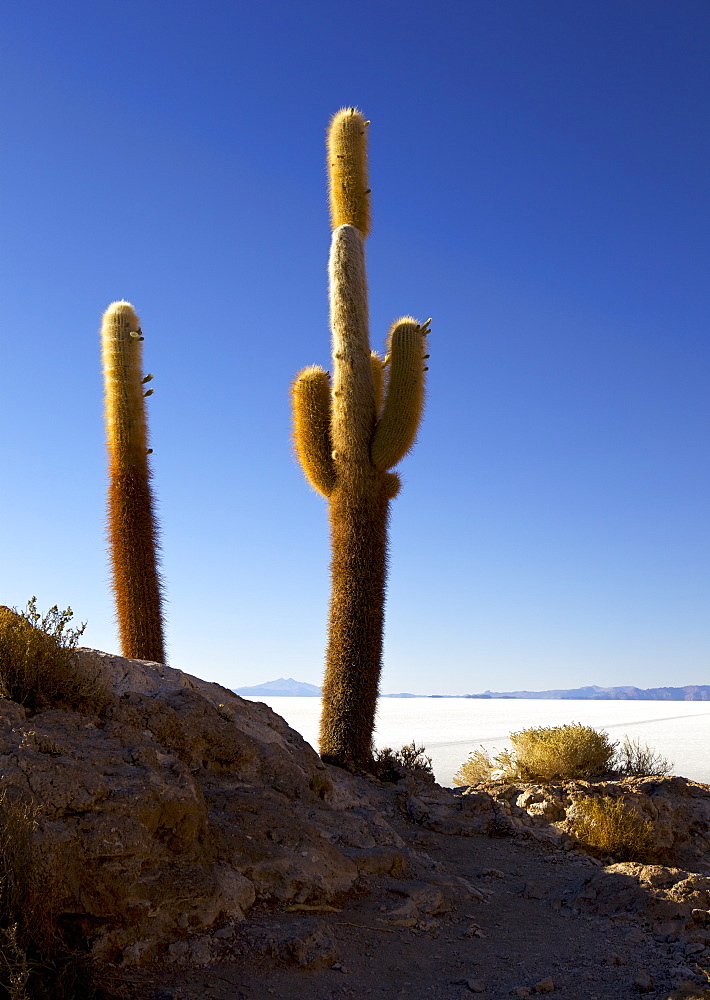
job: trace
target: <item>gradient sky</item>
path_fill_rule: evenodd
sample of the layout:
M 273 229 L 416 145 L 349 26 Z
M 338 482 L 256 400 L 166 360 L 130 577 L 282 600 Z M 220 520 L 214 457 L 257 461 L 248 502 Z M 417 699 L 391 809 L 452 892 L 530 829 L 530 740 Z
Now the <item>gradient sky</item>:
M 383 692 L 452 693 L 552 687 L 710 683 L 708 232 L 710 5 L 704 0 L 454 0 L 444 5 L 386 0 L 233 3 L 142 0 L 15 3 L 6 6 L 1 36 L 4 368 L 1 446 L 3 550 L 0 604 L 70 605 L 87 626 L 85 644 L 118 652 L 104 527 L 105 455 L 98 328 L 102 311 L 116 298 L 130 299 L 143 321 L 145 370 L 155 375 L 149 406 L 154 479 L 161 523 L 170 664 L 233 688 L 285 676 L 320 684 L 327 612 L 329 550 L 325 502 L 306 485 L 290 449 L 289 384 L 300 367 L 330 363 L 326 277 L 329 240 L 323 139 L 329 118 L 342 105 L 358 105 L 369 119 L 373 216 L 368 256 L 373 347 L 381 347 L 390 320 L 405 313 L 433 319 L 427 409 L 415 450 L 400 466 L 405 488 L 393 504 Z

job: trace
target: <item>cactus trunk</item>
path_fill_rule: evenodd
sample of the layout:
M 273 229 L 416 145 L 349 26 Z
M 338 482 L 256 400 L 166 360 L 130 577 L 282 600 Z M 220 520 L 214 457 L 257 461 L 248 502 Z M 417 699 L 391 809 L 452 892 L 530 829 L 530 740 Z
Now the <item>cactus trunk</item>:
M 141 334 L 139 321 L 131 305 L 125 302 L 115 302 L 104 314 L 101 331 L 105 394 L 105 412 L 109 458 L 108 527 L 113 583 L 122 653 L 128 657 L 165 663 L 163 632 L 161 586 L 157 568 L 157 523 L 154 513 L 148 461 L 148 438 L 144 399 L 145 389 L 141 366 Z
M 336 489 L 330 499 L 330 524 L 332 549 L 331 572 L 332 585 L 325 680 L 323 686 L 323 706 L 320 730 L 320 748 L 323 759 L 349 768 L 366 767 L 372 759 L 372 736 L 374 728 L 382 655 L 387 544 L 388 500 L 382 483 L 373 483 L 371 492 L 355 495 L 348 489 Z
M 414 441 L 423 406 L 427 326 L 407 317 L 395 323 L 390 333 L 387 363 L 370 350 L 364 243 L 370 224 L 365 131 L 368 124 L 355 108 L 341 110 L 332 120 L 328 137 L 331 217 L 334 228 L 329 271 L 330 314 L 334 365 L 331 399 L 327 399 L 328 374 L 315 365 L 300 372 L 292 389 L 295 450 L 310 484 L 329 500 L 332 553 L 331 569 L 332 587 L 319 749 L 324 760 L 351 769 L 371 767 L 372 744 L 382 659 L 387 550 L 388 505 L 399 489 L 399 477 L 388 471 L 408 452 Z

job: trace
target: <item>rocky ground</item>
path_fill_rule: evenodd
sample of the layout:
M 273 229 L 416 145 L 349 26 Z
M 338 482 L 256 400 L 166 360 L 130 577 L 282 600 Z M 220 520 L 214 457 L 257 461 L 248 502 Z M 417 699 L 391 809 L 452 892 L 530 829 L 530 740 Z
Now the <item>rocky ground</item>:
M 251 910 L 248 921 L 230 938 L 225 937 L 223 958 L 200 969 L 162 968 L 135 972 L 123 981 L 123 995 L 134 1000 L 257 1000 L 267 996 L 287 1000 L 345 1000 L 380 997 L 384 1000 L 460 1000 L 476 995 L 493 1000 L 550 994 L 563 1000 L 628 1000 L 632 998 L 710 997 L 701 985 L 708 980 L 697 960 L 710 967 L 703 936 L 694 942 L 680 930 L 684 922 L 653 919 L 654 897 L 638 887 L 633 865 L 604 866 L 589 857 L 537 840 L 520 837 L 442 835 L 423 830 L 401 818 L 395 823 L 412 853 L 429 874 L 412 879 L 404 868 L 396 876 L 364 875 L 355 890 L 332 901 L 328 913 L 266 903 Z M 663 881 L 686 872 L 648 867 L 645 876 Z M 464 877 L 471 891 L 459 885 L 456 877 Z
M 290 1000 L 378 997 L 395 1000 L 460 1000 L 475 994 L 491 1000 L 548 993 L 563 1000 L 609 1000 L 710 996 L 705 968 L 710 969 L 710 788 L 678 778 L 543 786 L 489 785 L 456 792 L 410 776 L 391 786 L 325 766 L 310 747 L 270 709 L 166 667 L 84 650 L 77 655 L 106 673 L 112 696 L 100 719 L 54 710 L 31 715 L 13 702 L 0 702 L 0 767 L 7 796 L 35 802 L 39 812 L 35 842 L 38 860 L 62 874 L 58 897 L 61 913 L 83 933 L 116 992 L 127 1000 L 254 1000 L 272 996 Z M 620 795 L 654 824 L 659 865 L 592 858 L 580 850 L 571 833 L 576 801 L 588 794 Z

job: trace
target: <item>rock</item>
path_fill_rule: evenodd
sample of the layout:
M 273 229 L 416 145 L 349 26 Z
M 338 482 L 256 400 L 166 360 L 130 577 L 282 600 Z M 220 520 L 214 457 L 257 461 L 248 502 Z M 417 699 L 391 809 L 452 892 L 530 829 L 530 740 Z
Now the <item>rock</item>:
M 636 990 L 640 992 L 650 992 L 654 989 L 653 979 L 647 970 L 643 969 L 638 972 L 631 985 Z
M 548 993 L 552 992 L 556 989 L 552 978 L 548 977 L 534 985 L 534 991 L 539 994 Z
M 649 853 L 689 869 L 700 864 L 710 851 L 710 787 L 684 778 L 674 776 L 649 779 L 639 777 L 611 780 L 558 782 L 554 784 L 489 782 L 468 788 L 455 797 L 458 807 L 449 800 L 438 800 L 434 791 L 425 795 L 411 794 L 407 804 L 410 814 L 430 829 L 467 835 L 479 833 L 519 833 L 566 848 L 575 845 L 574 824 L 578 803 L 589 796 L 608 796 L 621 800 L 652 825 L 653 837 Z
M 295 964 L 302 968 L 313 968 L 326 965 L 332 966 L 337 962 L 338 957 L 330 928 L 321 922 L 304 921 L 301 931 L 295 935 L 291 930 L 279 926 L 261 927 L 246 927 L 241 936 L 256 953 L 279 959 L 288 964 Z M 345 968 L 341 964 L 341 972 Z
M 547 887 L 538 883 L 529 882 L 531 883 L 526 883 L 521 893 L 524 898 L 533 899 L 542 899 L 546 896 Z
M 366 849 L 355 849 L 341 848 L 342 853 L 349 858 L 356 866 L 359 873 L 364 874 L 385 874 L 397 877 L 403 875 L 407 868 L 407 853 L 394 847 L 375 847 Z
M 645 943 L 648 939 L 646 935 L 638 928 L 635 928 L 627 934 L 624 939 L 626 944 L 632 946 Z
M 410 881 L 393 886 L 394 891 L 407 896 L 417 910 L 426 915 L 433 915 L 451 910 L 451 902 L 439 886 L 422 882 Z
M 396 908 L 389 913 L 387 917 L 387 923 L 392 926 L 399 927 L 412 928 L 416 926 L 420 918 L 420 914 L 416 905 L 412 899 L 408 899 L 402 906 Z
M 449 874 L 450 889 L 424 881 L 443 881 L 429 876 L 383 815 L 393 808 L 378 785 L 323 764 L 313 749 L 266 705 L 243 700 L 226 689 L 165 666 L 84 649 L 75 652 L 74 661 L 105 676 L 110 694 L 101 718 L 53 709 L 32 714 L 16 703 L 0 700 L 0 766 L 7 798 L 34 802 L 38 811 L 34 845 L 38 862 L 57 874 L 59 912 L 90 942 L 93 956 L 120 965 L 139 965 L 162 955 L 169 961 L 202 964 L 212 960 L 211 934 L 226 927 L 230 936 L 257 901 L 326 904 L 334 895 L 349 891 L 364 874 L 424 876 L 410 885 L 418 901 L 417 917 L 447 909 L 447 893 L 466 892 Z M 328 951 L 328 946 L 279 944 L 297 964 L 312 964 L 311 951 Z M 412 795 L 424 787 L 411 782 Z

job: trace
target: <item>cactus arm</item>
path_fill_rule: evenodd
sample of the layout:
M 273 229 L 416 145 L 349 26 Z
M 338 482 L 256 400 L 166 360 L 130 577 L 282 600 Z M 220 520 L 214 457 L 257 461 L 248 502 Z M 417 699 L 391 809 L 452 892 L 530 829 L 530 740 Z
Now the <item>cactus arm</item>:
M 154 513 L 148 459 L 149 452 L 142 369 L 141 332 L 138 318 L 130 303 L 120 301 L 112 304 L 103 316 L 101 332 L 105 396 L 105 417 L 109 458 L 108 527 L 113 583 L 122 651 L 125 656 L 165 663 L 163 634 L 161 585 L 157 567 L 157 523 Z
M 385 489 L 387 498 L 391 500 L 397 496 L 401 488 L 401 481 L 399 476 L 397 473 L 388 472 L 384 473 L 385 481 Z
M 382 471 L 392 468 L 408 453 L 414 443 L 423 409 L 425 372 L 426 336 L 429 332 L 428 322 L 422 326 L 410 317 L 405 317 L 393 323 L 388 339 L 389 369 L 386 396 L 383 411 L 372 440 L 371 453 L 373 464 Z
M 335 471 L 332 456 L 330 382 L 328 373 L 318 366 L 312 366 L 299 373 L 292 386 L 293 430 L 294 450 L 309 483 L 325 497 L 329 497 L 335 485 Z
M 376 351 L 371 351 L 371 365 L 375 398 L 375 409 L 376 417 L 380 417 L 384 396 L 384 359 L 381 358 Z
M 327 141 L 328 170 L 330 186 L 329 193 L 332 228 L 336 229 L 343 224 L 354 225 L 366 238 L 370 228 L 370 191 L 368 185 L 366 128 L 369 124 L 356 108 L 343 108 L 333 116 L 328 130 Z

